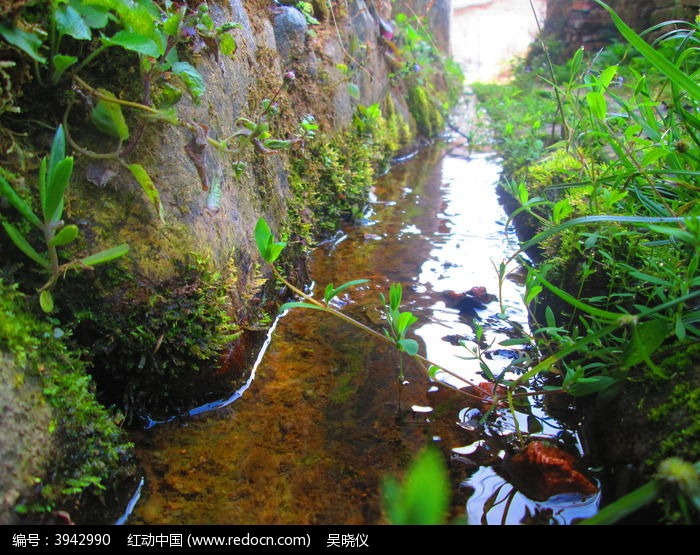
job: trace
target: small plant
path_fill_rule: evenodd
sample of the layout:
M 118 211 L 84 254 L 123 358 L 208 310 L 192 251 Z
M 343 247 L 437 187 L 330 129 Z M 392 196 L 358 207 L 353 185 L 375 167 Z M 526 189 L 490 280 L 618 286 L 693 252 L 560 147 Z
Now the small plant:
M 286 279 L 276 267 L 275 263 L 282 253 L 287 244 L 282 241 L 276 241 L 268 223 L 261 217 L 256 224 L 254 234 L 259 253 L 272 269 L 274 276 L 303 301 L 284 302 L 279 311 L 295 308 L 302 308 L 322 311 L 342 320 L 375 338 L 394 347 L 401 356 L 406 355 L 416 362 L 429 377 L 435 378 L 438 372 L 443 372 L 465 382 L 464 377 L 438 365 L 434 364 L 419 354 L 418 342 L 406 336 L 410 327 L 419 320 L 409 311 L 401 311 L 402 289 L 400 284 L 395 283 L 390 286 L 389 301 L 382 294 L 381 299 L 385 306 L 388 328 L 380 332 L 365 325 L 331 306 L 331 300 L 346 289 L 368 282 L 364 279 L 353 280 L 337 287 L 330 283 L 325 289 L 322 302 L 305 293 Z M 495 388 L 491 391 L 487 388 L 483 388 L 480 384 L 470 383 L 471 390 L 463 389 L 448 385 L 463 394 L 475 399 L 494 398 L 494 404 L 498 405 L 500 391 Z M 530 394 L 519 391 L 509 391 L 507 397 L 511 404 L 521 397 L 527 398 Z M 398 383 L 403 386 L 403 362 L 400 358 L 399 365 Z M 521 387 L 521 382 L 506 382 L 516 390 Z M 497 379 L 489 372 L 489 377 Z
M 386 477 L 382 486 L 382 494 L 385 513 L 390 524 L 399 525 L 433 525 L 444 524 L 448 516 L 449 500 L 449 489 L 447 468 L 440 454 L 434 447 L 430 447 L 417 454 L 407 471 L 401 484 L 394 477 Z
M 301 12 L 304 16 L 306 20 L 309 25 L 318 25 L 319 21 L 314 16 L 314 7 L 311 2 L 303 1 L 297 1 L 294 5 L 295 8 Z
M 128 246 L 123 244 L 62 264 L 59 258 L 58 249 L 68 245 L 78 238 L 79 228 L 73 224 L 66 225 L 63 220 L 64 199 L 73 169 L 73 157 L 65 157 L 65 138 L 63 130 L 59 125 L 54 137 L 50 155 L 43 158 L 39 169 L 38 186 L 42 218 L 36 215 L 28 203 L 23 200 L 6 180 L 0 176 L 0 192 L 28 223 L 42 232 L 46 254 L 38 252 L 20 230 L 10 222 L 4 221 L 2 225 L 12 241 L 24 254 L 44 269 L 49 275 L 49 279 L 40 290 L 40 305 L 45 312 L 52 312 L 54 304 L 51 292 L 57 280 L 69 270 L 84 270 L 123 256 L 128 252 Z

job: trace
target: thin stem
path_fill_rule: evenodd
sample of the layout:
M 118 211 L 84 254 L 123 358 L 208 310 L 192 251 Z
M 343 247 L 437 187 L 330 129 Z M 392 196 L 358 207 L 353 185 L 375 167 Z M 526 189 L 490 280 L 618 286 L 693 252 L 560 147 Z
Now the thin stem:
M 530 6 L 532 10 L 538 30 L 539 38 L 542 47 L 544 51 L 554 90 L 558 108 L 562 122 L 562 126 L 563 138 L 566 139 L 570 136 L 570 130 L 566 122 L 562 99 L 561 98 L 559 88 L 556 83 L 556 78 L 552 61 L 551 60 L 548 49 L 544 42 L 542 29 L 535 9 L 532 0 L 529 0 Z
M 82 69 L 86 67 L 93 59 L 109 47 L 103 43 L 102 45 L 93 51 L 77 66 L 73 72 L 76 79 L 78 77 L 74 74 L 80 73 Z
M 96 97 L 104 101 L 145 111 L 156 115 L 160 115 L 160 111 L 155 108 L 136 102 L 118 99 L 107 96 L 95 89 L 84 81 L 79 76 L 74 76 L 74 80 L 83 88 Z
M 382 341 L 396 347 L 396 343 L 388 337 L 367 326 L 347 315 L 319 301 L 301 290 L 292 284 L 279 272 L 275 266 L 271 265 L 274 275 L 294 293 L 305 301 L 334 316 L 348 323 Z M 467 384 L 484 395 L 480 396 L 447 383 L 441 382 L 446 386 L 472 398 L 483 401 L 484 397 L 492 397 L 495 403 L 502 399 L 497 395 L 495 390 L 491 392 L 481 387 L 477 384 L 460 375 L 432 362 L 423 356 L 417 354 L 412 356 L 424 372 L 429 375 L 428 367 L 438 367 L 447 374 Z M 515 393 L 509 389 L 509 401 L 516 398 L 549 394 L 564 393 L 564 390 L 556 390 L 544 392 L 521 392 Z M 517 386 L 522 382 L 517 380 Z

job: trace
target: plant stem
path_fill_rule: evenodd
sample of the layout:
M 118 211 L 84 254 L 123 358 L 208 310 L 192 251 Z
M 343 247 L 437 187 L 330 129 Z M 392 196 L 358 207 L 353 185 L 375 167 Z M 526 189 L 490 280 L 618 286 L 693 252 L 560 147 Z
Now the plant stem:
M 136 102 L 118 99 L 109 97 L 101 93 L 88 84 L 79 77 L 74 75 L 74 80 L 83 88 L 89 92 L 94 96 L 104 101 L 145 111 L 156 115 L 160 115 L 160 111 L 155 108 Z
M 271 265 L 274 275 L 293 292 L 305 301 L 369 334 L 385 343 L 396 347 L 395 341 L 345 314 L 315 299 L 292 284 L 279 272 L 275 266 Z M 438 368 L 447 374 L 465 383 L 484 396 L 480 396 L 447 383 L 441 382 L 446 386 L 467 396 L 482 401 L 484 397 L 493 397 L 494 403 L 498 403 L 500 399 L 497 394 L 480 387 L 479 385 L 460 375 L 432 362 L 423 356 L 417 354 L 412 357 L 426 374 L 430 374 L 427 369 L 432 366 Z M 545 392 L 521 392 L 515 393 L 509 389 L 509 400 L 515 398 L 550 394 L 563 393 L 565 390 L 556 390 Z M 515 383 L 520 386 L 521 379 Z

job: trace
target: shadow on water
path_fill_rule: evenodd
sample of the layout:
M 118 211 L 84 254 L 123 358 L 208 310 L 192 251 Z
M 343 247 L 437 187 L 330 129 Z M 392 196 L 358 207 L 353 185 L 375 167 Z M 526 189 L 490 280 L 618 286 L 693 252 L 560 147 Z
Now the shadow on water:
M 471 522 L 519 522 L 527 516 L 563 523 L 595 510 L 596 498 L 556 498 L 537 503 L 516 492 L 489 463 L 501 460 L 516 427 L 506 410 L 484 427 L 478 420 L 487 409 L 428 379 L 416 365 L 405 366 L 405 384 L 398 386 L 398 354 L 348 325 L 316 311 L 296 309 L 280 318 L 248 388 L 205 415 L 193 416 L 139 432 L 135 438 L 145 474 L 144 492 L 127 522 L 134 524 L 359 524 L 383 522 L 379 487 L 386 474 L 400 474 L 421 446 L 434 442 L 450 460 L 454 516 L 465 522 L 465 506 Z M 496 342 L 486 355 L 496 374 L 515 354 L 496 343 L 527 328 L 527 314 L 521 303 L 521 285 L 510 279 L 503 282 L 503 306 L 490 298 L 472 313 L 457 308 L 448 293 L 479 286 L 494 294 L 499 288 L 494 267 L 518 247 L 506 229 L 507 218 L 497 200 L 495 188 L 500 168 L 487 154 L 460 156 L 442 146 L 429 149 L 398 165 L 376 183 L 366 218 L 314 251 L 310 272 L 317 289 L 362 277 L 371 280 L 337 298 L 336 307 L 376 329 L 381 329 L 380 293 L 387 293 L 391 281 L 404 285 L 404 303 L 421 320 L 415 335 L 427 357 L 468 380 L 482 381 L 477 360 L 465 360 L 475 343 L 477 326 L 483 329 L 482 343 Z M 535 401 L 528 414 L 517 413 L 523 430 L 537 423 L 538 435 L 553 437 L 577 447 L 576 434 L 547 416 Z M 454 376 L 436 376 L 457 386 L 465 385 Z

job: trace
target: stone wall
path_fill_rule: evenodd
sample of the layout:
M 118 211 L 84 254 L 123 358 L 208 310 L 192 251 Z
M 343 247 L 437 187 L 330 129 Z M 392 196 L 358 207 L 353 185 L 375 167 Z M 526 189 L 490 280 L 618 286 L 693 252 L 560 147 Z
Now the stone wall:
M 581 46 L 589 50 L 598 50 L 618 34 L 607 13 L 593 0 L 548 0 L 545 30 L 549 36 L 565 45 L 565 55 L 569 55 Z M 628 25 L 639 32 L 659 23 L 672 20 L 692 20 L 700 8 L 700 0 L 609 0 L 609 4 Z

